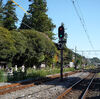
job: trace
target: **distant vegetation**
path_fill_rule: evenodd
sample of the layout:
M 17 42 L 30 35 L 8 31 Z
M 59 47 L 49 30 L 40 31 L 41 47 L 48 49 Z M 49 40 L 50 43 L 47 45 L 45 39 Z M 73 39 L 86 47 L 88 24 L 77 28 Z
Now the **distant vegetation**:
M 16 66 L 14 65 L 22 66 L 23 64 L 29 67 L 32 67 L 34 65 L 38 68 L 43 63 L 47 65 L 45 66 L 51 66 L 49 67 L 55 66 L 59 66 L 60 64 L 60 52 L 61 51 L 57 50 L 57 45 L 45 34 L 32 29 L 33 30 L 22 29 L 24 30 L 12 30 L 10 31 L 2 27 L 0 27 L 0 50 L 0 61 L 4 61 L 7 62 L 8 67 L 9 66 Z M 64 65 L 70 64 L 68 63 L 71 62 L 73 58 L 73 55 L 76 54 L 76 65 L 86 63 L 86 59 L 78 54 L 74 53 L 69 49 L 65 46 L 64 51 Z
M 3 4 L 3 0 L 0 0 L 0 62 L 5 62 L 6 65 L 10 67 L 15 65 L 22 66 L 23 64 L 27 67 L 31 67 L 34 65 L 37 67 L 35 68 L 39 68 L 42 63 L 43 63 L 47 66 L 51 67 L 56 66 L 60 67 L 60 52 L 57 48 L 57 44 L 52 41 L 53 40 L 55 39 L 54 36 L 53 30 L 56 26 L 53 24 L 52 19 L 49 18 L 47 14 L 47 4 L 46 0 L 31 0 L 31 4 L 29 6 L 28 13 L 30 13 L 30 15 L 26 15 L 25 13 L 19 28 L 17 28 L 16 23 L 18 20 L 15 10 L 16 10 L 16 5 L 10 0 L 8 0 L 6 4 L 4 6 Z M 69 49 L 68 49 L 65 44 L 64 51 L 64 66 L 68 65 L 70 61 L 74 60 L 73 59 L 73 55 L 76 55 L 76 61 L 74 61 L 75 65 L 87 64 L 88 62 L 86 58 L 80 55 L 73 52 Z
M 44 34 L 40 32 L 33 30 L 24 30 L 16 31 L 18 30 L 8 31 L 7 29 L 0 27 L 0 50 L 1 48 L 0 53 L 0 60 L 2 61 L 6 61 L 7 63 L 7 65 L 12 65 L 12 66 L 16 65 L 21 66 L 24 64 L 27 66 L 31 66 L 36 65 L 38 68 L 40 64 L 44 62 L 47 65 L 52 64 L 54 59 L 55 53 L 56 55 L 56 50 L 57 50 L 53 42 Z
M 91 63 L 100 63 L 100 59 L 96 57 L 94 57 L 90 59 Z

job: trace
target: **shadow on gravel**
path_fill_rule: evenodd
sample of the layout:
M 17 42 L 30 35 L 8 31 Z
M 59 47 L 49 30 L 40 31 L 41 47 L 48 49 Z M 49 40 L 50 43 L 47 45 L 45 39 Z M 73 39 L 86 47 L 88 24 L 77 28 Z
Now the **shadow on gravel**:
M 56 88 L 56 86 L 60 86 L 66 89 L 74 83 L 79 80 L 81 79 L 78 77 L 67 77 L 63 79 L 63 81 L 60 80 L 60 78 L 56 79 L 50 79 L 50 78 L 48 79 L 53 81 L 50 81 L 46 82 L 40 84 L 42 85 L 48 85 L 48 88 L 42 88 L 44 89 L 41 88 L 40 90 L 27 95 L 23 96 L 23 99 L 25 97 L 32 96 L 37 93 L 41 92 L 42 91 L 47 91 L 49 89 L 54 87 L 55 86 Z M 17 97 L 19 98 L 15 98 L 18 99 L 22 99 L 22 97 Z M 38 85 L 38 83 L 35 84 Z M 23 83 L 23 85 L 24 85 L 24 84 Z M 53 86 L 52 86 L 52 85 L 53 85 Z
M 35 83 L 35 85 L 40 85 L 38 84 L 45 85 L 49 85 L 47 86 L 51 85 L 55 85 L 54 86 L 50 86 L 49 88 L 53 88 L 55 86 L 60 86 L 66 89 L 68 88 L 76 82 L 82 79 L 79 77 L 74 77 L 76 76 L 73 77 L 69 76 L 71 77 L 67 77 L 63 79 L 63 81 L 60 80 L 60 78 L 55 78 L 57 79 L 42 77 L 41 79 L 39 75 L 37 75 L 37 79 L 33 79 L 27 80 L 25 82 L 25 80 L 19 83 L 22 85 L 25 85 Z M 89 79 L 86 79 L 84 83 L 79 85 L 77 85 L 79 86 L 72 89 L 75 90 L 84 90 L 82 89 L 86 87 L 86 85 L 84 84 L 89 82 Z M 91 73 L 100 72 L 100 70 L 95 70 L 95 71 L 91 69 L 92 70 L 88 70 L 88 72 L 93 72 Z M 45 89 L 40 89 L 40 91 L 35 92 L 37 93 L 41 91 L 42 90 L 47 90 L 47 88 Z M 98 98 L 93 97 L 95 98 L 90 98 L 93 99 L 100 99 L 100 98 L 96 97 Z M 98 90 L 98 87 L 95 87 L 95 91 L 96 90 Z M 90 88 L 90 90 L 94 90 L 93 88 Z M 84 70 L 84 72 L 87 72 L 87 70 Z M 32 95 L 35 94 L 35 93 L 32 93 Z M 82 75 L 77 74 L 80 76 Z M 11 82 L 14 83 L 16 82 Z M 19 97 L 18 99 L 20 99 Z M 90 99 L 89 97 L 88 99 Z
M 39 84 L 43 85 L 47 85 L 50 87 L 43 89 L 41 88 L 40 90 L 35 92 L 36 93 L 33 93 L 23 96 L 24 97 L 26 97 L 30 95 L 33 95 L 42 91 L 46 91 L 46 90 L 54 87 L 54 86 L 60 86 L 66 89 L 67 89 L 76 82 L 82 79 L 79 77 L 73 77 L 69 76 L 71 77 L 67 77 L 63 79 L 63 81 L 60 80 L 60 78 L 56 79 L 50 78 L 41 78 L 42 83 L 40 82 L 38 82 L 40 79 L 37 79 L 37 82 L 35 81 L 32 80 L 30 83 L 30 84 L 36 82 L 35 83 L 36 85 L 40 85 Z M 89 82 L 89 79 L 86 79 L 84 83 L 79 85 L 77 86 L 79 87 L 75 87 L 73 90 L 79 90 L 79 91 L 83 89 L 83 88 L 87 86 L 84 84 Z M 100 97 L 96 96 L 97 97 L 87 98 L 88 99 L 100 99 Z M 22 83 L 20 84 L 25 85 L 29 84 L 28 82 L 26 83 Z M 88 72 L 96 72 L 92 70 L 91 70 Z M 22 97 L 18 97 L 17 99 L 21 99 Z M 48 82 L 45 82 L 46 79 Z M 49 86 L 51 85 L 55 85 L 53 86 Z M 80 76 L 82 75 L 77 74 Z M 92 87 L 91 90 L 93 90 Z
M 86 72 L 97 73 L 99 73 L 100 72 L 100 68 L 96 68 L 95 70 L 93 69 L 85 70 L 84 68 L 83 71 Z
M 85 98 L 88 99 L 100 99 L 100 96 L 94 96 L 96 97 Z

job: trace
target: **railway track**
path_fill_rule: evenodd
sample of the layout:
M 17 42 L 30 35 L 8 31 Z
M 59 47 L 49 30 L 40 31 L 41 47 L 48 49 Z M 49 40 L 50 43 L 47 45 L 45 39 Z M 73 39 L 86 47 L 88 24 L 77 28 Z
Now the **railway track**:
M 87 77 L 82 79 L 75 83 L 60 95 L 55 99 L 85 99 L 86 96 L 89 88 L 93 81 L 95 77 L 96 73 L 90 73 Z
M 54 94 L 59 94 L 55 92 L 56 90 L 60 92 L 62 90 L 59 90 L 61 88 L 61 86 L 59 86 L 59 89 L 58 87 L 58 85 L 63 85 L 62 86 L 64 87 L 65 84 L 69 84 L 65 82 L 61 82 L 58 78 L 56 81 L 52 82 L 48 82 L 41 86 L 41 88 L 39 88 L 39 90 L 31 92 L 30 94 L 30 92 L 26 94 L 23 96 L 18 97 L 15 99 L 55 99 L 54 96 L 55 98 Z M 78 77 L 80 77 L 84 75 L 84 73 L 80 73 Z M 68 78 L 64 78 L 64 80 L 66 80 L 68 83 L 67 79 L 68 81 Z M 74 82 L 74 80 L 77 80 L 75 79 L 71 80 Z M 69 77 L 69 79 L 70 79 L 70 78 Z M 70 84 L 69 85 L 70 87 Z M 47 85 L 48 85 L 48 86 L 47 87 Z M 67 87 L 67 86 L 66 85 L 66 87 Z M 37 87 L 37 89 L 38 89 L 38 88 Z M 34 89 L 33 88 L 33 90 L 34 90 Z M 49 93 L 49 94 L 48 95 L 48 93 Z M 50 95 L 51 95 L 51 96 L 50 97 Z M 38 96 L 40 97 L 37 97 Z
M 100 74 L 97 74 L 92 83 L 90 87 L 89 88 L 87 95 L 84 97 L 87 99 L 100 99 Z
M 19 83 L 12 84 L 10 85 L 0 86 L 0 95 L 2 95 L 12 92 L 19 90 L 26 89 L 24 88 L 32 87 L 36 85 L 41 84 L 48 81 L 51 81 L 60 77 L 60 75 L 58 74 L 56 75 L 52 75 L 45 78 L 34 80 L 26 81 Z M 77 73 L 77 71 L 73 72 L 65 73 L 64 74 L 65 77 L 71 75 L 75 73 Z

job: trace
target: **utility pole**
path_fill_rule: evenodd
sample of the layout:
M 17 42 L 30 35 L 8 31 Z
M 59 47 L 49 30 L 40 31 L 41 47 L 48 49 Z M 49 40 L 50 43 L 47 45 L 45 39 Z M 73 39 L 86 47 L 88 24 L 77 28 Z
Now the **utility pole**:
M 82 68 L 83 63 L 83 55 L 84 51 L 82 51 L 82 55 L 81 64 L 82 69 L 83 67 Z
M 75 63 L 75 69 L 77 69 L 77 67 L 76 64 L 77 66 L 76 61 L 76 55 L 77 47 L 75 45 L 75 60 L 74 65 Z

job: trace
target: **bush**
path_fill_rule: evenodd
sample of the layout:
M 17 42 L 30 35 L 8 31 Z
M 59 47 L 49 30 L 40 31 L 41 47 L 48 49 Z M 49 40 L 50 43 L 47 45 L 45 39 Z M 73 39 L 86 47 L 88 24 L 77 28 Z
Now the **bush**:
M 0 69 L 0 82 L 2 82 L 6 81 L 6 76 L 4 76 L 4 70 Z

